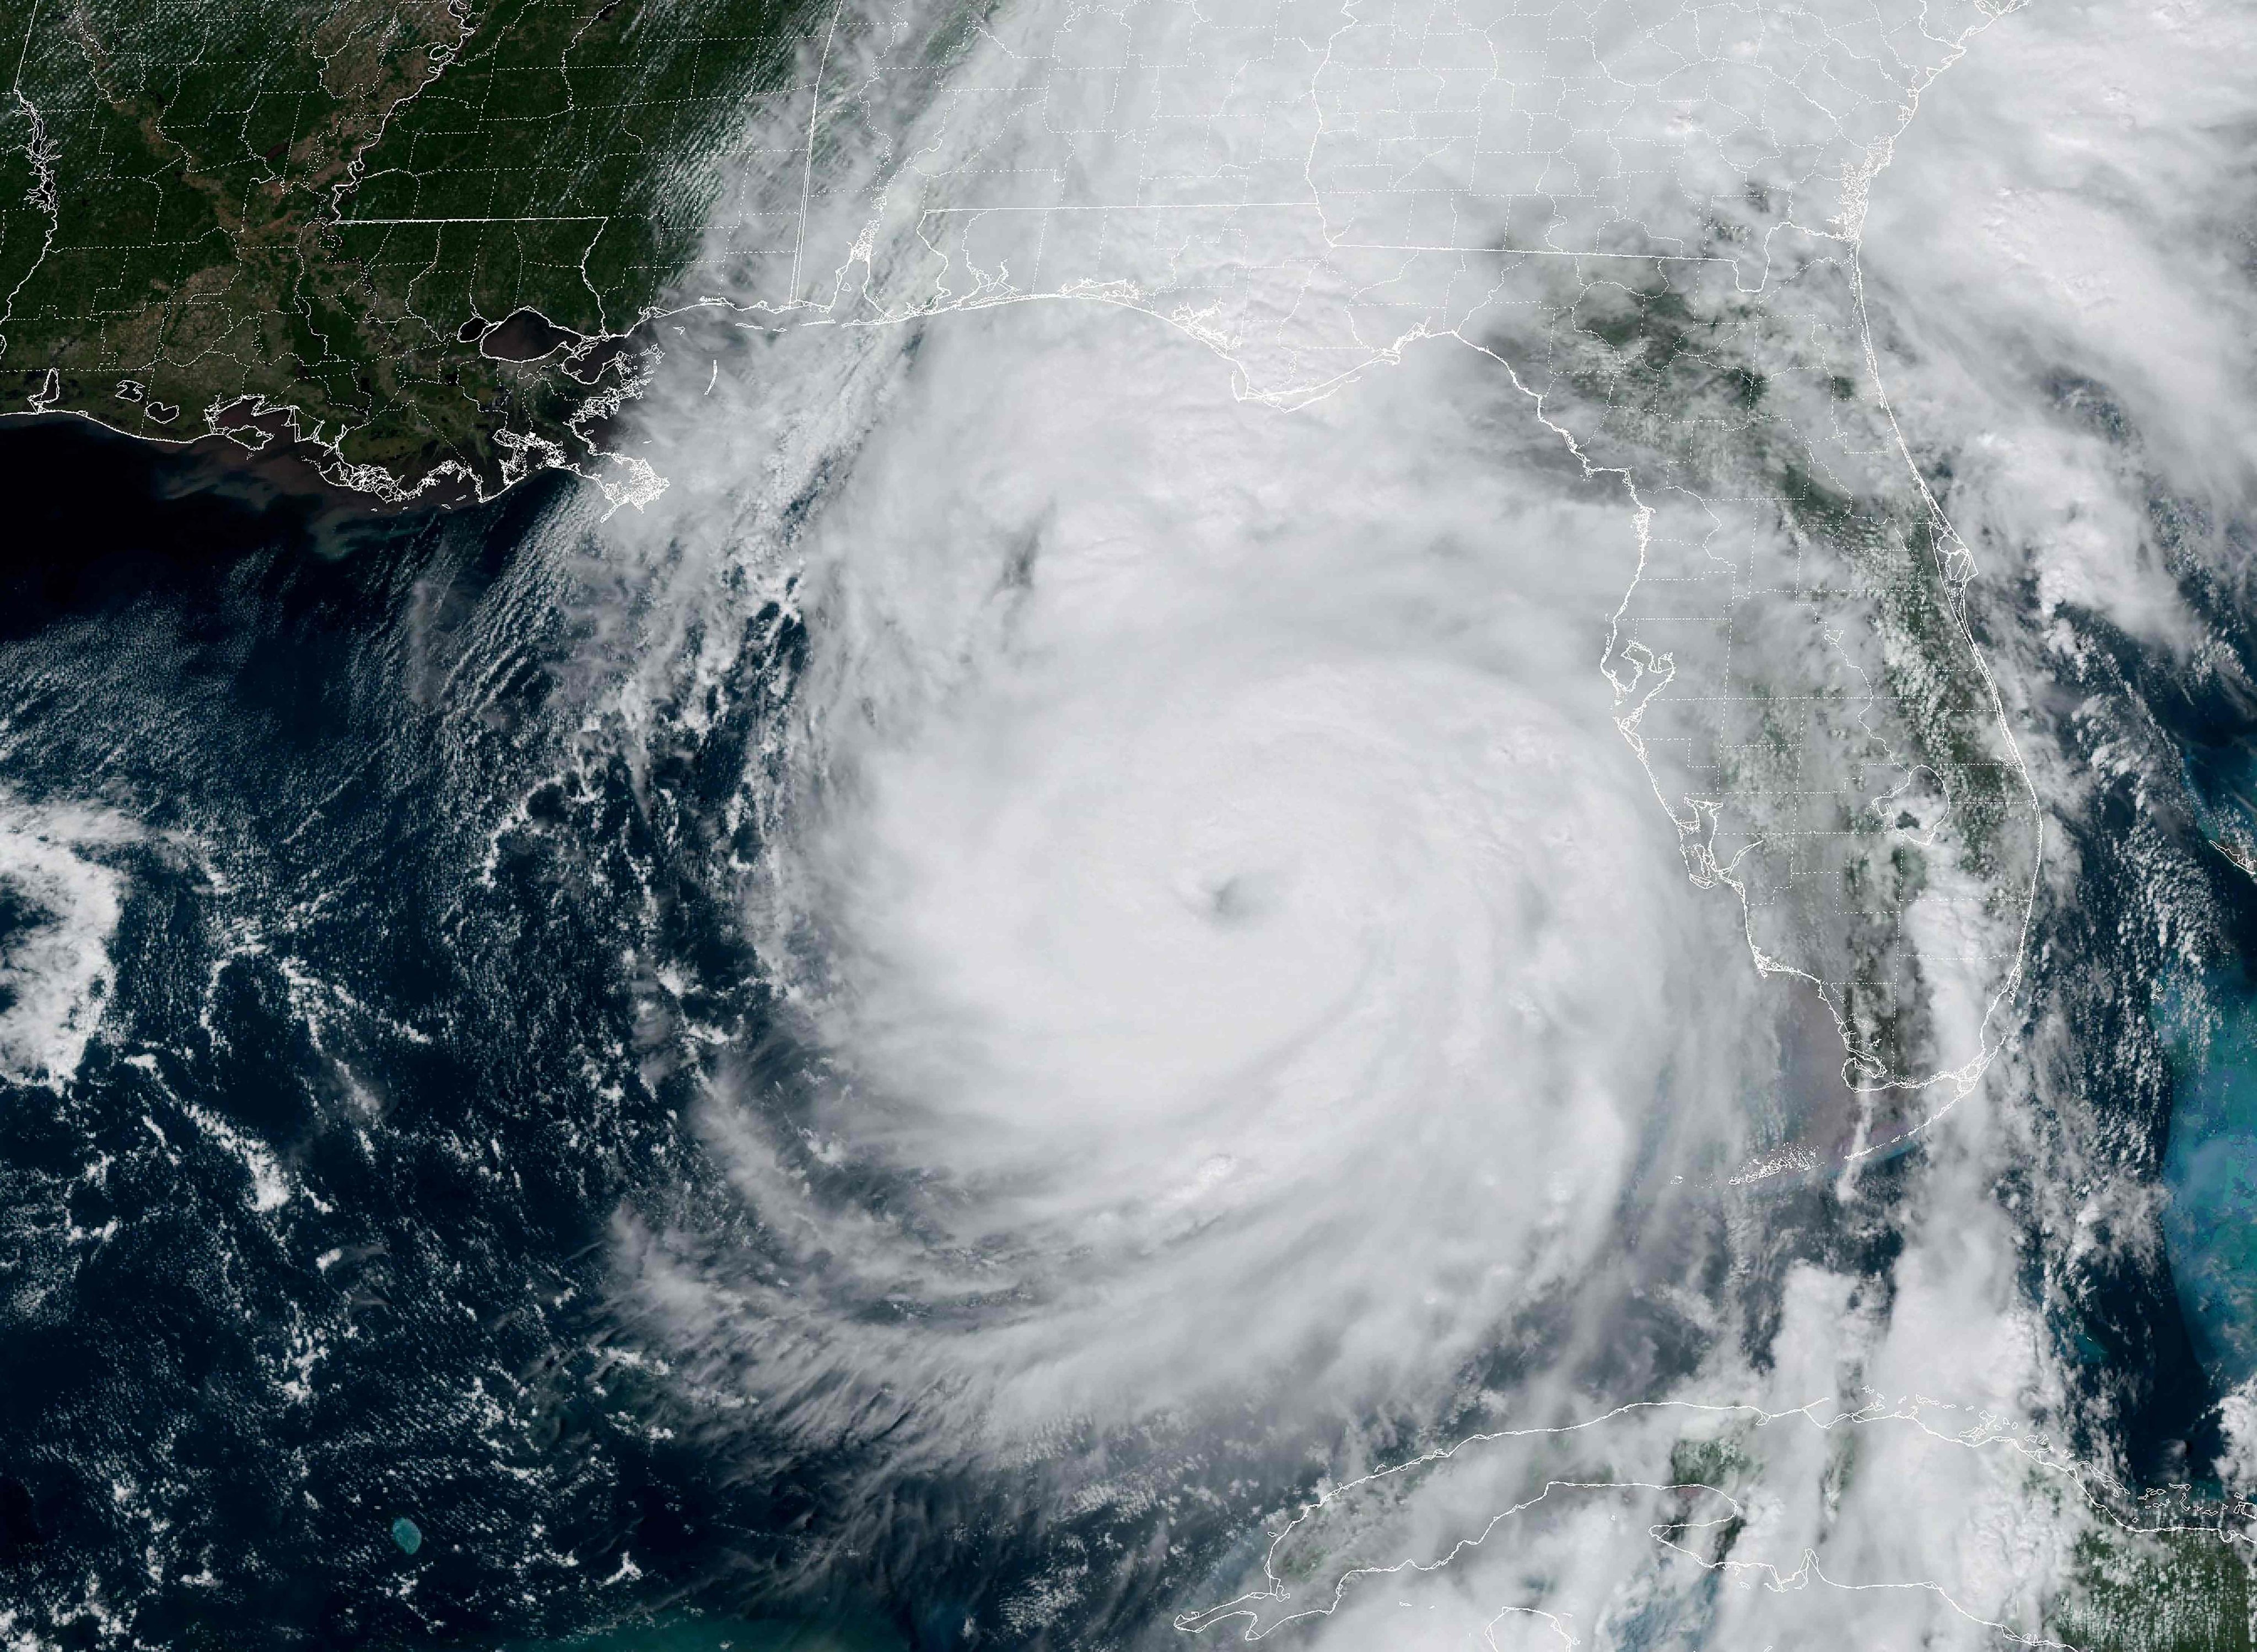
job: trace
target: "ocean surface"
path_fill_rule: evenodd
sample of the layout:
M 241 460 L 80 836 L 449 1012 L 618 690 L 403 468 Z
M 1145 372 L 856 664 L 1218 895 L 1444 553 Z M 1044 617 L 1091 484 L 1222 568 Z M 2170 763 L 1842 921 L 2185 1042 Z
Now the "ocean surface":
M 632 1620 L 701 1591 L 754 1596 L 837 1492 L 796 1465 L 753 1481 L 716 1482 L 699 1444 L 654 1423 L 641 1373 L 611 1355 L 600 1302 L 605 1234 L 623 1205 L 696 1179 L 669 1075 L 643 1068 L 622 903 L 663 905 L 660 925 L 686 948 L 730 948 L 668 838 L 692 820 L 660 822 L 624 772 L 569 802 L 536 798 L 513 832 L 494 834 L 529 775 L 552 757 L 548 661 L 571 619 L 564 603 L 493 611 L 497 579 L 557 489 L 544 483 L 456 516 L 351 517 L 223 469 L 60 423 L 0 433 L 12 524 L 0 561 L 0 870 L 21 870 L 0 910 L 0 948 L 106 955 L 68 1012 L 103 1024 L 72 1082 L 48 1084 L 27 1045 L 0 1094 L 1 1596 L 73 1640 L 124 1612 L 145 1643 L 186 1647 L 494 1642 Z M 690 1628 L 635 1645 L 719 1645 Z M 58 844 L 91 894 L 51 874 Z M 823 1644 L 764 1629 L 739 1645 Z M 413 1556 L 392 1535 L 403 1515 L 423 1535 Z
M 1169 1610 L 1261 1552 L 1265 1516 L 1320 1486 L 1335 1465 L 1244 1409 L 1242 1458 L 1153 1422 L 1127 1447 L 1059 1430 L 1054 1453 L 1159 1489 L 1062 1502 L 1030 1450 L 973 1473 L 895 1445 L 898 1417 L 872 1401 L 819 1439 L 732 1387 L 725 1359 L 685 1372 L 619 1304 L 622 1234 L 685 1231 L 760 1274 L 728 1307 L 753 1363 L 777 1300 L 862 1331 L 980 1324 L 1012 1291 L 935 1308 L 795 1242 L 698 1123 L 702 1048 L 732 1048 L 745 1105 L 799 1147 L 798 1175 L 836 1209 L 913 1230 L 924 1177 L 833 1160 L 803 1101 L 818 1063 L 768 995 L 739 875 L 764 852 L 756 787 L 807 664 L 809 637 L 791 604 L 747 600 L 731 633 L 678 638 L 677 653 L 719 663 L 642 706 L 634 740 L 610 738 L 622 698 L 591 642 L 644 594 L 601 550 L 550 530 L 584 499 L 552 477 L 478 510 L 371 516 L 225 466 L 54 422 L 0 432 L 0 1620 L 73 1647 L 131 1636 L 164 1648 L 568 1647 L 599 1652 L 877 1652 L 968 1646 L 1169 1644 Z M 2056 812 L 2075 868 L 2036 920 L 2027 1020 L 2065 1027 L 2038 1095 L 2075 1093 L 2098 1128 L 2047 1163 L 2104 1155 L 2161 1198 L 2161 1257 L 2099 1227 L 2073 1290 L 2048 1290 L 2034 1230 L 2024 1281 L 2073 1390 L 2049 1422 L 2140 1489 L 2216 1499 L 2226 1447 L 2218 1401 L 2257 1370 L 2257 890 L 2242 843 L 2257 844 L 2257 702 L 2186 655 L 2077 614 L 2091 649 L 2031 702 L 2073 750 L 2143 739 L 2147 756 Z M 1822 1167 L 1744 1197 L 1731 1218 L 1864 1280 L 1886 1279 L 1903 1241 L 1886 1223 L 1850 1229 Z M 1145 1557 L 1037 1619 L 1015 1606 L 1091 1554 Z M 2214 632 L 2257 654 L 2256 612 L 2238 585 L 2184 585 Z M 1917 1141 L 1869 1167 L 1873 1203 L 1886 1207 L 1928 1162 Z M 1540 1317 L 1483 1357 L 1498 1388 L 1534 1366 Z M 1786 1053 L 1791 1083 L 1827 1095 L 1836 1054 L 1822 1039 Z M 2011 587 L 1983 598 L 2002 653 L 2035 599 Z M 1657 1394 L 1693 1365 L 1657 1331 L 1648 1350 Z
M 612 526 L 584 483 L 546 476 L 480 509 L 372 515 L 235 466 L 51 421 L 0 433 L 0 1640 L 45 1648 L 582 1648 L 589 1652 L 845 1652 L 1183 1645 L 1175 1614 L 1249 1585 L 1293 1509 L 1540 1402 L 1558 1433 L 1680 1394 L 1860 1400 L 1902 1329 L 1906 1394 L 2003 1324 L 2035 1376 L 2010 1397 L 2119 1511 L 2158 1491 L 2214 1524 L 2235 1488 L 2233 1396 L 2257 1372 L 2257 672 L 2246 526 L 2133 466 L 2131 418 L 2093 379 L 2030 368 L 2031 420 L 2104 448 L 2195 646 L 2019 575 L 2004 546 L 1967 608 L 2034 761 L 2048 855 L 1999 1061 L 1950 1128 L 1912 1128 L 1841 1174 L 1864 1116 L 1815 991 L 1758 979 L 1729 895 L 1693 893 L 1593 670 L 1633 546 L 1621 497 L 1567 463 L 1495 371 L 1411 365 L 1352 409 L 1256 422 L 1199 349 L 1108 315 L 1041 332 L 867 332 L 693 340 L 652 406 L 679 493 Z M 2012 1277 L 1913 1315 L 1914 1260 L 1979 1229 Z M 1817 1432 L 1778 1453 L 1829 1531 L 1858 1451 Z M 1695 1577 L 1620 1642 L 1700 1646 L 1718 1592 Z M 1982 515 L 1982 488 L 1940 414 L 1918 484 Z M 1865 1511 L 1889 1543 L 1957 1494 L 1914 1475 Z M 1753 1176 L 1722 1147 L 1797 1148 Z

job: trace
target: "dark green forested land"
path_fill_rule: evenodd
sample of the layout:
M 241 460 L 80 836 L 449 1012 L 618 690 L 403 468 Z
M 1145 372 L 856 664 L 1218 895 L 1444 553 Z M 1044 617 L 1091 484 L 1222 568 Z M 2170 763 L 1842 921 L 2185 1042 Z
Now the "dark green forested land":
M 803 0 L 0 0 L 0 413 L 74 410 L 138 434 L 193 438 L 255 407 L 291 407 L 333 478 L 393 496 L 440 476 L 474 481 L 483 493 L 546 455 L 586 454 L 570 423 L 624 378 L 627 364 L 596 342 L 520 363 L 555 336 L 527 321 L 480 344 L 484 329 L 526 308 L 590 341 L 630 328 L 684 263 L 718 183 L 711 160 L 757 92 L 789 81 Z

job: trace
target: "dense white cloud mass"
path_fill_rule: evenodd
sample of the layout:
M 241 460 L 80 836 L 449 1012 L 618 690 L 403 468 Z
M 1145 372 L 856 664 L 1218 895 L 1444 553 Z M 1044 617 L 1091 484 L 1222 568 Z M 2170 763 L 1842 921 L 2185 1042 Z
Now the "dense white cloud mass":
M 0 1076 L 22 1084 L 60 1085 L 75 1073 L 104 1008 L 110 979 L 109 948 L 119 918 L 123 876 L 100 860 L 99 851 L 134 838 L 130 824 L 104 809 L 25 807 L 0 794 Z
M 831 1144 L 946 1177 L 964 1204 L 945 1218 L 961 1246 L 1008 1232 L 1053 1300 L 1023 1322 L 966 1340 L 947 1358 L 1002 1366 L 1031 1405 L 1141 1408 L 1293 1366 L 1303 1394 L 1462 1355 L 1506 1310 L 1592 1265 L 1644 1150 L 1677 1162 L 1686 1140 L 1732 1138 L 1754 982 L 1730 929 L 1698 907 L 1631 755 L 1608 735 L 1595 622 L 1631 548 L 1619 519 L 1585 488 L 1546 482 L 1468 357 L 1435 356 L 1319 413 L 1289 419 L 1234 401 L 1199 353 L 1140 322 L 1019 316 L 939 329 L 812 537 L 807 581 L 816 660 L 802 687 L 801 804 L 777 852 L 792 1000 L 835 1063 L 835 1087 L 812 1123 Z M 1638 1197 L 1665 1190 L 1657 1160 Z
M 2029 7 L 1959 69 L 1907 139 L 1903 159 L 1878 196 L 1865 262 L 1887 302 L 1884 325 L 1918 355 L 1899 387 L 1915 428 L 1957 445 L 1967 476 L 1955 510 L 1964 530 L 2032 557 L 2041 603 L 2096 608 L 2139 636 L 2185 643 L 2190 625 L 2140 522 L 2149 481 L 2212 504 L 2245 497 L 2250 485 L 2251 294 L 2244 272 L 2250 184 L 2244 145 L 2255 39 L 2230 8 Z
M 2118 1529 L 2112 1472 L 2077 1395 L 2034 1271 L 2152 1232 L 2153 1197 L 2059 1132 L 2077 1118 L 2065 998 L 2032 1004 L 2024 942 L 2038 896 L 2070 904 L 2074 857 L 2041 881 L 2041 822 L 2075 817 L 2087 781 L 2048 715 L 2068 609 L 2181 652 L 2202 644 L 2142 526 L 2155 477 L 2223 510 L 2246 491 L 2246 294 L 2222 227 L 2251 31 L 2226 9 L 1622 11 L 1072 9 L 1026 0 L 964 35 L 843 11 L 810 64 L 814 95 L 761 127 L 706 277 L 729 303 L 684 326 L 644 427 L 666 498 L 602 531 L 639 592 L 613 717 L 630 731 L 716 703 L 764 611 L 804 624 L 804 646 L 733 808 L 761 849 L 731 869 L 777 1011 L 768 1043 L 702 1052 L 705 1132 L 730 1206 L 622 1225 L 620 1309 L 703 1407 L 789 1441 L 998 1478 L 1038 1465 L 1037 1518 L 1162 1519 L 1103 1588 L 1077 1558 L 1005 1613 L 1020 1631 L 1058 1627 L 1148 1561 L 1190 1626 L 1374 1645 L 1987 1645 L 2106 1628 L 2091 1568 L 2159 1566 L 2178 1551 Z M 1502 1418 L 1518 1430 L 1319 1499 L 1264 1571 L 1256 1521 L 1283 1525 L 1316 1461 L 1344 1480 Z

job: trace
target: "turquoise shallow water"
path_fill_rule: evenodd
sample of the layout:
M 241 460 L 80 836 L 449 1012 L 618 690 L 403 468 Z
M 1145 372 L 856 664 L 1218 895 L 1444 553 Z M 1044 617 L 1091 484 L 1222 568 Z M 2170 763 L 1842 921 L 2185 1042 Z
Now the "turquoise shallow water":
M 2209 1014 L 2200 1013 L 2179 992 L 2168 993 L 2158 1011 L 2170 1043 L 2174 1070 L 2174 1108 L 2163 1168 L 2169 1197 L 2163 1220 L 2167 1248 L 2181 1303 L 2203 1363 L 2220 1387 L 2232 1387 L 2257 1373 L 2257 998 L 2244 983 L 2208 983 Z

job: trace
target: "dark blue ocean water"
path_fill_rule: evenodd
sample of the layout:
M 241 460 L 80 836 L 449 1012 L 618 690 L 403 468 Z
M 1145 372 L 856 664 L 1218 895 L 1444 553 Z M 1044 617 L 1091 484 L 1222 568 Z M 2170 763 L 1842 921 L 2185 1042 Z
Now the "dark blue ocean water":
M 570 600 L 495 608 L 496 582 L 555 491 L 535 485 L 492 508 L 449 516 L 345 516 L 211 466 L 58 424 L 0 433 L 0 490 L 12 503 L 0 565 L 0 784 L 18 805 L 98 806 L 138 823 L 137 839 L 92 851 L 123 877 L 112 1001 L 76 1083 L 0 1093 L 0 1596 L 67 1646 L 96 1639 L 95 1601 L 147 1644 L 181 1648 L 442 1644 L 563 1633 L 762 1588 L 830 1494 L 790 1462 L 738 1484 L 717 1484 L 699 1443 L 654 1428 L 647 1386 L 611 1355 L 600 1307 L 607 1225 L 640 1195 L 683 1185 L 679 1077 L 646 1060 L 648 1028 L 626 964 L 622 912 L 658 907 L 672 942 L 725 957 L 732 942 L 694 893 L 698 846 L 674 853 L 691 812 L 601 769 L 499 822 L 555 763 L 545 714 L 572 622 Z M 262 1210 L 244 1141 L 270 1153 L 289 1194 Z M 421 1534 L 412 1554 L 393 1536 L 400 1518 Z
M 2044 1123 L 2057 1133 L 2057 1170 L 2085 1198 L 2117 1178 L 2154 1190 L 2161 1256 L 2116 1212 L 2092 1211 L 2086 1244 L 2047 1233 L 2055 1260 L 2030 1269 L 2031 1295 L 2046 1303 L 2064 1357 L 2112 1430 L 2079 1443 L 2143 1481 L 2204 1486 L 2223 1442 L 2218 1401 L 2257 1366 L 2257 812 L 2249 782 L 2257 767 L 2257 609 L 2238 570 L 2249 565 L 2246 529 L 2159 495 L 2149 502 L 2150 527 L 2165 559 L 2181 572 L 2180 596 L 2219 646 L 2206 659 L 2127 637 L 2094 614 L 2065 611 L 2086 646 L 2054 689 L 2062 751 L 2088 794 L 2082 813 L 2057 816 L 2052 828 L 2075 877 L 2042 910 L 2034 937 L 2033 1024 L 2054 1017 L 2035 1056 L 2054 1091 L 2078 1104 Z
M 614 1225 L 700 1209 L 702 1229 L 755 1249 L 761 1234 L 705 1161 L 689 1124 L 697 1084 L 671 1014 L 764 1048 L 765 1006 L 725 868 L 759 851 L 730 808 L 789 688 L 802 639 L 789 615 L 756 616 L 700 713 L 627 757 L 582 738 L 586 653 L 604 570 L 530 577 L 527 543 L 563 496 L 548 483 L 455 515 L 358 516 L 222 469 L 60 424 L 0 430 L 0 481 L 13 517 L 0 549 L 0 785 L 11 807 L 100 808 L 135 833 L 91 850 L 124 892 L 103 1027 L 73 1083 L 0 1089 L 0 1596 L 58 1646 L 99 1645 L 103 1618 L 151 1646 L 226 1648 L 545 1645 L 591 1634 L 600 1652 L 888 1652 L 893 1648 L 1136 1644 L 1208 1562 L 1250 1539 L 1243 1522 L 1038 1519 L 1006 1486 L 877 1472 L 883 1439 L 809 1450 L 736 1413 L 725 1436 L 678 1406 L 606 1303 Z M 2156 1479 L 2199 1477 L 2217 1451 L 2216 1394 L 2253 1356 L 2246 1161 L 2257 1013 L 2231 1005 L 2199 1041 L 2164 1013 L 2166 893 L 2201 884 L 2209 983 L 2257 979 L 2257 885 L 2204 844 L 2192 803 L 2157 844 L 2156 804 L 2124 788 L 2069 823 L 2084 870 L 2041 925 L 2034 1002 L 2076 1026 L 2067 1076 L 2106 1120 L 2109 1161 L 2169 1187 L 2169 1267 L 2105 1246 L 2048 1283 L 2054 1235 L 2033 1234 L 2031 1284 L 2109 1436 L 2082 1441 Z M 2257 745 L 2257 717 L 2117 639 L 2082 693 L 2114 695 L 2201 765 Z M 1044 1630 L 1014 1630 L 1001 1603 L 1059 1552 L 1143 1552 L 1172 1557 Z M 1824 1190 L 1804 1189 L 1780 1232 L 1829 1254 Z M 1893 1239 L 1877 1229 L 1859 1265 L 1885 1274 Z M 41 916 L 0 908 L 0 948 Z M 649 977 L 662 963 L 687 987 L 661 1002 Z
M 788 694 L 802 645 L 796 621 L 770 607 L 731 640 L 734 666 L 631 745 L 590 725 L 603 667 L 587 642 L 622 594 L 597 553 L 536 555 L 532 541 L 568 495 L 542 481 L 480 510 L 373 518 L 211 464 L 62 423 L 0 429 L 0 492 L 16 504 L 0 548 L 0 808 L 98 810 L 131 832 L 82 849 L 123 892 L 100 1031 L 69 1084 L 0 1087 L 0 1602 L 54 1645 L 229 1649 L 590 1645 L 603 1652 L 853 1652 L 1019 1643 L 998 1606 L 1072 1549 L 1143 1553 L 1161 1512 L 1123 1537 L 1102 1511 L 1037 1527 L 1026 1475 L 887 1474 L 885 1435 L 810 1444 L 772 1433 L 757 1413 L 688 1407 L 618 1312 L 612 1261 L 619 1223 L 683 1221 L 737 1255 L 759 1253 L 760 1222 L 699 1150 L 696 1023 L 751 1051 L 749 1078 L 785 1092 L 794 1056 L 775 1040 L 739 916 L 735 870 L 760 851 L 734 808 Z M 1093 1597 L 1060 1644 L 1117 1645 L 1157 1624 L 1187 1575 L 1244 1536 L 1235 1521 L 1177 1525 L 1169 1560 Z M 44 920 L 0 910 L 0 950 Z

